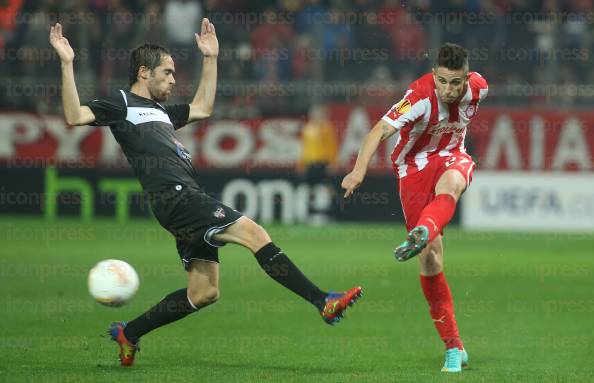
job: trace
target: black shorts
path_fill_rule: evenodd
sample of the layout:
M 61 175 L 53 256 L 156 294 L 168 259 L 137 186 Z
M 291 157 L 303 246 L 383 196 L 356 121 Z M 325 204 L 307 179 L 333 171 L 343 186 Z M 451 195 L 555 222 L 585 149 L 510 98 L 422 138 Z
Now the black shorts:
M 160 224 L 174 236 L 176 240 L 177 249 L 185 269 L 188 270 L 193 259 L 215 262 L 219 263 L 218 248 L 225 244 L 213 238 L 215 234 L 219 233 L 242 217 L 242 214 L 206 194 L 199 188 L 181 185 L 173 185 L 170 190 L 156 193 L 149 193 L 149 201 L 154 214 Z
M 309 165 L 306 170 L 305 175 L 305 180 L 308 185 L 313 186 L 317 184 L 323 184 L 329 182 L 328 167 L 326 163 L 315 163 Z

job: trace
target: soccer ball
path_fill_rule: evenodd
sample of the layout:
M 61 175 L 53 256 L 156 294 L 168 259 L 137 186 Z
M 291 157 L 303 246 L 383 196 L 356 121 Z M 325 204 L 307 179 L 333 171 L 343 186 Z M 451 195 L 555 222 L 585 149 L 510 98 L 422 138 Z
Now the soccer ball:
M 90 271 L 88 277 L 88 288 L 91 295 L 96 301 L 107 306 L 117 307 L 122 305 L 129 301 L 137 292 L 139 285 L 139 278 L 134 268 L 124 261 L 111 259 L 104 260 L 95 265 Z

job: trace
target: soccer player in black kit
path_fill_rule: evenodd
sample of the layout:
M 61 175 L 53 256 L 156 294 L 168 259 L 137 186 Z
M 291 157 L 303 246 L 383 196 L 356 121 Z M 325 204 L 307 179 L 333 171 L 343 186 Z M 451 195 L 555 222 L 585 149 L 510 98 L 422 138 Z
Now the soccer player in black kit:
M 152 330 L 178 320 L 215 302 L 219 296 L 219 268 L 218 247 L 228 243 L 239 244 L 249 249 L 265 272 L 276 281 L 314 305 L 326 323 L 333 324 L 339 321 L 347 307 L 353 304 L 361 295 L 361 287 L 356 287 L 344 292 L 324 292 L 306 278 L 282 251 L 275 245 L 262 227 L 233 209 L 210 197 L 201 190 L 189 153 L 175 137 L 174 131 L 193 121 L 210 117 L 213 107 L 216 89 L 218 42 L 213 24 L 204 18 L 200 34 L 196 34 L 197 45 L 204 57 L 200 85 L 191 104 L 161 105 L 169 98 L 174 84 L 174 63 L 167 49 L 147 43 L 131 51 L 129 70 L 130 91 L 121 90 L 108 99 L 90 101 L 85 105 L 80 104 L 73 73 L 74 52 L 62 32 L 62 26 L 58 23 L 50 29 L 50 42 L 60 56 L 62 73 L 62 98 L 65 117 L 69 125 L 83 125 L 109 126 L 140 182 L 148 198 L 152 210 L 159 223 L 175 237 L 177 249 L 188 276 L 188 287 L 173 292 L 143 314 L 128 322 L 113 322 L 108 332 L 119 345 L 119 355 L 122 366 L 133 365 L 140 338 Z

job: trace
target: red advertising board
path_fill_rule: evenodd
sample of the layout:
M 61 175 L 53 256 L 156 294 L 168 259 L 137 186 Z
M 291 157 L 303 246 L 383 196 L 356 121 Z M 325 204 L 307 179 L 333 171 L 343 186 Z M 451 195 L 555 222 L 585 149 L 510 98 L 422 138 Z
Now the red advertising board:
M 594 112 L 563 110 L 528 110 L 482 107 L 467 135 L 469 151 L 479 163 L 479 168 L 494 170 L 529 170 L 592 171 L 594 163 Z M 211 121 L 187 126 L 177 132 L 179 138 L 193 155 L 195 165 L 206 168 L 237 168 L 250 169 L 293 168 L 299 156 L 301 146 L 299 136 L 304 120 L 293 118 L 272 118 L 237 121 Z M 61 116 L 41 116 L 25 113 L 2 113 L 0 120 L 0 159 L 5 164 L 28 166 L 65 162 L 82 166 L 119 167 L 125 161 L 108 128 L 84 127 L 68 127 Z M 349 104 L 331 105 L 329 112 L 339 138 L 339 165 L 346 169 L 351 166 L 364 136 L 385 111 L 379 108 L 365 108 Z M 382 144 L 371 166 L 377 172 L 390 171 L 389 153 L 394 142 L 393 138 Z

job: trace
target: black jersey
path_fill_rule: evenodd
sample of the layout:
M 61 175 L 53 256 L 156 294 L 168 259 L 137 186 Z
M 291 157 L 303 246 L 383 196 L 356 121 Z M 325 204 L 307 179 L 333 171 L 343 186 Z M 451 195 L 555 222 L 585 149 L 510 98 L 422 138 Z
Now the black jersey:
M 142 97 L 130 92 L 120 90 L 120 94 L 112 98 L 101 100 L 94 100 L 86 104 L 92 111 L 96 118 L 93 126 L 109 126 L 145 191 L 154 192 L 169 190 L 172 185 L 181 185 L 198 187 L 196 176 L 196 171 L 192 164 L 190 154 L 175 137 L 174 130 L 182 127 L 187 123 L 189 116 L 189 104 L 180 104 L 163 106 L 155 101 Z

